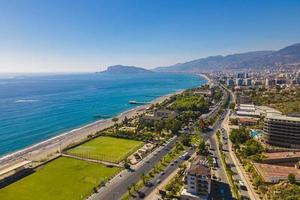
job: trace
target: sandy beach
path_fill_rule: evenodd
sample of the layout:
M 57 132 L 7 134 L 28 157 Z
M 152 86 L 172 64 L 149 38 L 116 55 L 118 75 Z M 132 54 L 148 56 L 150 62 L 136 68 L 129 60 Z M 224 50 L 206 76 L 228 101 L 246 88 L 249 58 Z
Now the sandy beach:
M 15 164 L 16 166 L 25 161 L 38 161 L 46 158 L 51 155 L 55 154 L 59 152 L 63 149 L 73 144 L 75 144 L 87 138 L 87 136 L 110 127 L 115 124 L 111 119 L 99 120 L 79 128 L 72 130 L 49 139 L 24 149 L 2 157 L 0 160 L 0 172 L 8 168 L 12 168 Z M 150 104 L 142 105 L 126 111 L 116 116 L 120 122 L 126 117 L 131 118 L 137 115 L 144 113 L 149 106 L 163 101 L 173 95 L 183 91 L 178 92 L 159 97 L 150 102 Z

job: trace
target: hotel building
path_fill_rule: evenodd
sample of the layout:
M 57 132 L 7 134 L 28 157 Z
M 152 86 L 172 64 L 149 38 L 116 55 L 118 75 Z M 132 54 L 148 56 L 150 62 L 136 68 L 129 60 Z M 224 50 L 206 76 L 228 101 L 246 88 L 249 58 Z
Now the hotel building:
M 264 139 L 266 143 L 271 145 L 289 148 L 300 148 L 300 117 L 284 116 L 285 115 L 275 114 L 268 114 L 265 118 L 264 125 Z

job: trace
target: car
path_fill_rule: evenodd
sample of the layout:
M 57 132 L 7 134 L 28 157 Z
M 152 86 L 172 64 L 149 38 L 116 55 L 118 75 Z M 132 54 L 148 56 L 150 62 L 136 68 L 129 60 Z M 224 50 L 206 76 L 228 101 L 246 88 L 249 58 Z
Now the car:
M 145 187 L 152 187 L 154 184 L 150 181 L 148 183 L 147 181 L 145 185 L 147 186 Z
M 178 163 L 178 160 L 175 160 L 174 163 Z
M 158 179 L 156 182 L 157 184 L 161 183 L 161 179 Z
M 165 172 L 161 172 L 160 174 L 161 176 L 165 175 Z
M 242 195 L 241 198 L 243 200 L 250 200 L 250 198 L 246 196 Z
M 144 198 L 146 196 L 145 193 L 139 191 L 138 194 L 139 198 Z
M 149 159 L 148 161 L 147 159 L 146 163 L 150 163 Z
M 172 166 L 174 166 L 174 163 L 169 164 Z
M 240 180 L 238 181 L 240 189 L 245 190 L 247 190 L 247 188 L 244 183 Z

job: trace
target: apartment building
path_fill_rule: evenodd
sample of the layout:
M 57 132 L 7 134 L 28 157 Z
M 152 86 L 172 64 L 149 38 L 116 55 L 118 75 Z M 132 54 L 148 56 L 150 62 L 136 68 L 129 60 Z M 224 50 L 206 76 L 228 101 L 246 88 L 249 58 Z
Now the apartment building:
M 193 163 L 187 172 L 186 177 L 186 188 L 182 191 L 180 199 L 185 200 L 191 200 L 208 199 L 210 193 L 211 185 L 211 173 L 210 168 L 208 165 L 207 161 L 201 160 L 198 161 Z

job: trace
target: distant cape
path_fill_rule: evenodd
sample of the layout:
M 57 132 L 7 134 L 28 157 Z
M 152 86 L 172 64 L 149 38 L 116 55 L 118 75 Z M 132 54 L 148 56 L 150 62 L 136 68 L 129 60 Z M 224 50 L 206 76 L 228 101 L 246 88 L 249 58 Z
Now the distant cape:
M 153 73 L 155 72 L 139 67 L 131 66 L 117 65 L 113 65 L 115 66 L 110 66 L 104 71 L 103 71 L 99 73 L 114 74 L 119 74 L 126 73 L 124 74 L 133 73 Z

